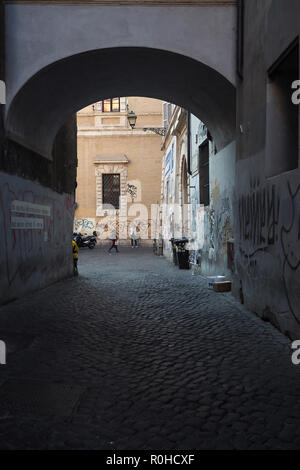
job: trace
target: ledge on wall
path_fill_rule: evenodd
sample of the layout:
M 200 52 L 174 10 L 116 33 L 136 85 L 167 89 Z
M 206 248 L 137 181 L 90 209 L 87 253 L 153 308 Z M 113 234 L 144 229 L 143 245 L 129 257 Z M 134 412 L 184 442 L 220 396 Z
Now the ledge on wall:
M 98 156 L 94 158 L 94 162 L 95 164 L 104 163 L 110 163 L 108 164 L 115 163 L 120 163 L 124 164 L 129 163 L 129 161 L 126 155 L 115 155 L 111 156 Z

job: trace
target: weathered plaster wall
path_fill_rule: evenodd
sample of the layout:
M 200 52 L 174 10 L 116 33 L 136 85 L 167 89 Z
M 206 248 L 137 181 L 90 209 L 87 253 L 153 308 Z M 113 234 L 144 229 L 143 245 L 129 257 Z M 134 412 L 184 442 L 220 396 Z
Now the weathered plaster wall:
M 192 219 L 196 226 L 196 239 L 199 250 L 198 253 L 198 260 L 201 274 L 208 275 L 226 275 L 229 280 L 232 275 L 232 270 L 228 267 L 227 246 L 227 242 L 233 240 L 233 227 L 234 223 L 233 214 L 233 205 L 235 178 L 235 170 L 236 150 L 235 141 L 218 153 L 214 154 L 214 146 L 210 142 L 210 205 L 204 208 L 198 206 L 197 213 L 192 214 Z M 191 186 L 195 186 L 194 195 L 192 202 L 196 200 L 198 204 L 200 203 L 199 176 L 197 175 L 191 179 Z
M 4 140 L 1 147 L 0 182 L 0 220 L 2 232 L 0 247 L 0 303 L 7 302 L 35 289 L 40 288 L 65 277 L 72 273 L 72 260 L 71 241 L 73 225 L 74 207 L 74 195 L 76 172 L 76 123 L 72 118 L 59 132 L 55 141 L 52 162 L 8 140 Z M 17 210 L 14 201 L 19 201 Z
M 65 123 L 61 128 L 57 134 L 54 143 L 52 152 L 53 154 L 53 161 L 48 160 L 41 156 L 8 139 L 3 139 L 1 150 L 0 171 L 19 176 L 23 178 L 38 182 L 43 186 L 48 187 L 60 193 L 64 192 L 66 193 L 73 194 L 75 186 L 77 159 L 77 131 L 76 118 L 74 117 Z
M 0 172 L 0 220 L 2 232 L 0 250 L 0 300 L 4 302 L 18 297 L 32 290 L 43 287 L 62 278 L 72 274 L 72 256 L 71 243 L 73 220 L 73 197 L 67 193 L 60 194 L 50 189 L 28 180 Z M 48 215 L 25 214 L 23 210 L 12 211 L 12 201 L 20 201 L 34 204 L 33 208 L 36 210 L 37 205 L 49 209 Z M 12 229 L 12 217 L 16 217 L 18 221 L 22 219 L 43 221 L 41 229 Z
M 238 162 L 237 170 L 239 178 L 237 191 L 239 195 L 235 210 L 238 222 L 236 228 L 236 239 L 238 249 L 236 253 L 236 271 L 240 286 L 236 285 L 236 290 L 241 286 L 245 304 L 253 311 L 265 318 L 270 320 L 285 333 L 292 337 L 299 337 L 300 331 L 300 245 L 300 182 L 298 169 L 280 176 L 264 180 L 263 176 L 263 155 L 259 154 L 252 157 L 250 167 L 248 159 Z
M 299 168 L 271 178 L 266 178 L 265 163 L 270 156 L 266 145 L 266 131 L 268 70 L 300 33 L 300 5 L 298 0 L 292 0 L 287 3 L 277 0 L 262 1 L 245 2 L 245 34 L 244 77 L 238 86 L 238 159 L 236 175 L 235 215 L 236 219 L 235 248 L 236 272 L 234 290 L 251 310 L 270 321 L 286 334 L 293 338 L 299 338 L 300 332 L 300 180 Z
M 178 220 L 178 213 L 176 213 L 176 221 L 175 218 L 175 208 L 174 204 L 179 204 L 179 198 L 178 189 L 180 182 L 180 154 L 178 151 L 180 137 L 170 136 L 165 147 L 165 153 L 163 159 L 163 187 L 162 228 L 164 256 L 168 259 L 172 261 L 172 247 L 170 239 L 180 235 L 176 234 L 176 224 L 180 224 L 181 220 Z

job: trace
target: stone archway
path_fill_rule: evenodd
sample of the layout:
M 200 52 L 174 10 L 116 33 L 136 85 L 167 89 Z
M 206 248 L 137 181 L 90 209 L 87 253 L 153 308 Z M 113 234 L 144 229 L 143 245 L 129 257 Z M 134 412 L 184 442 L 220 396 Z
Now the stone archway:
M 118 96 L 142 96 L 160 99 L 177 104 L 189 110 L 207 124 L 219 150 L 235 139 L 235 87 L 216 71 L 199 62 L 180 55 L 160 50 L 140 48 L 119 48 L 93 51 L 74 56 L 54 63 L 43 69 L 29 80 L 16 95 L 9 107 L 6 122 L 6 130 L 9 137 L 24 146 L 51 159 L 53 143 L 58 130 L 70 116 L 87 105 L 103 99 Z

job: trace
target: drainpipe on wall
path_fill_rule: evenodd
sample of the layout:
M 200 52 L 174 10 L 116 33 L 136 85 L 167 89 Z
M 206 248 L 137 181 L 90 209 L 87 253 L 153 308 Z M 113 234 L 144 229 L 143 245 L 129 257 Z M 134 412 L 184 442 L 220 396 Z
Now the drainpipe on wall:
M 191 114 L 187 109 L 186 113 L 187 125 L 187 171 L 189 175 L 193 174 L 191 172 L 191 144 Z
M 1 1 L 0 8 L 0 78 L 1 82 L 0 87 L 1 85 L 0 114 L 0 144 L 1 146 L 0 151 L 0 155 L 2 152 L 2 146 L 4 139 L 4 104 L 6 100 L 5 91 L 5 43 L 4 45 L 5 33 L 4 5 Z

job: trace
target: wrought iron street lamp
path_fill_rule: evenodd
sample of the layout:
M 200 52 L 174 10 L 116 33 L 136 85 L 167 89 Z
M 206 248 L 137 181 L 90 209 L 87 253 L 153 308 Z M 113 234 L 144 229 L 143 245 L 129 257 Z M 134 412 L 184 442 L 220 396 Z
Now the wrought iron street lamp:
M 136 122 L 137 118 L 136 114 L 132 111 L 128 113 L 127 116 L 128 121 L 132 129 L 134 129 Z
M 144 132 L 149 131 L 153 132 L 156 134 L 163 136 L 165 136 L 166 132 L 166 128 L 162 127 L 144 127 L 143 130 Z M 127 118 L 129 123 L 132 129 L 134 129 L 136 123 L 137 117 L 134 111 L 130 111 L 129 113 L 128 111 Z

